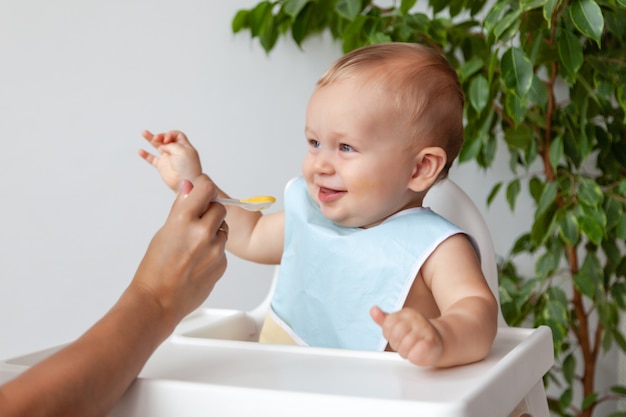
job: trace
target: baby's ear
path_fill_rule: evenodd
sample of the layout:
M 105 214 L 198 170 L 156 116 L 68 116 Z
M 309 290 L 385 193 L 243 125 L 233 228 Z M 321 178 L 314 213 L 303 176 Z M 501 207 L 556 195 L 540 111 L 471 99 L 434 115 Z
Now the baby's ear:
M 415 156 L 415 164 L 413 174 L 409 183 L 409 188 L 415 192 L 423 192 L 429 189 L 437 180 L 447 161 L 447 155 L 443 148 L 439 147 L 425 147 Z

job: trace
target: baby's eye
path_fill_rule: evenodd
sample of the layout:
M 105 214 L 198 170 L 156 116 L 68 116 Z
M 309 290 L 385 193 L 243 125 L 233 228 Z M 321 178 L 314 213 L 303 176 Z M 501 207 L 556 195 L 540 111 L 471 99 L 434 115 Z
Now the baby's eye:
M 314 148 L 319 148 L 321 145 L 319 141 L 313 139 L 309 139 L 308 141 L 310 146 Z
M 340 151 L 346 152 L 350 152 L 354 151 L 354 149 L 351 145 L 345 144 L 340 144 L 339 147 Z

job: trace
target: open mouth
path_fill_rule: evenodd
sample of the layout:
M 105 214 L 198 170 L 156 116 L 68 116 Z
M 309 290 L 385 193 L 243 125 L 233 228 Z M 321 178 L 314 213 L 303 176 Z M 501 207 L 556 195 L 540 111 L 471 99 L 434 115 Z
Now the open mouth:
M 327 203 L 335 201 L 344 195 L 346 191 L 337 190 L 323 187 L 319 187 L 318 196 L 320 202 Z

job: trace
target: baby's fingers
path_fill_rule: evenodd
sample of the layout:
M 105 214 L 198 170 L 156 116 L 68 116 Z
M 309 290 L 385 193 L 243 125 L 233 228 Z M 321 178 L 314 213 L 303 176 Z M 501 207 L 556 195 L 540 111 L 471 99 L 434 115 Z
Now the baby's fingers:
M 146 130 L 143 130 L 141 134 L 143 138 L 147 140 L 153 147 L 158 148 L 163 142 L 163 135 L 161 134 L 153 135 L 150 131 Z
M 150 153 L 143 149 L 138 149 L 138 153 L 141 158 L 145 160 L 152 165 L 156 165 L 156 163 L 158 160 L 158 158 Z
M 378 325 L 382 327 L 385 319 L 388 315 L 388 314 L 381 310 L 379 306 L 375 306 L 370 309 L 370 314 L 372 318 Z
M 189 145 L 189 141 L 187 139 L 186 135 L 182 132 L 178 130 L 173 130 L 171 131 L 166 133 L 165 137 L 164 138 L 164 143 L 176 142 L 182 145 Z

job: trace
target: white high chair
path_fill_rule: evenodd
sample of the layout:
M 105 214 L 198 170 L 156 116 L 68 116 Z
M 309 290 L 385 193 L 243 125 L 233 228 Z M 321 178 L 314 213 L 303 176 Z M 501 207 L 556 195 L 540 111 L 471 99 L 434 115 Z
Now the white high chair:
M 392 352 L 369 352 L 290 346 L 269 345 L 256 343 L 274 288 L 274 282 L 265 300 L 252 311 L 201 308 L 182 321 L 172 337 L 159 348 L 145 366 L 135 383 L 109 416 L 236 416 L 249 415 L 286 416 L 341 415 L 378 416 L 383 413 L 396 415 L 462 417 L 549 417 L 542 377 L 553 365 L 553 345 L 549 328 L 527 329 L 508 327 L 500 313 L 498 334 L 488 357 L 477 363 L 446 369 L 418 368 Z M 472 235 L 478 243 L 481 252 L 483 272 L 494 294 L 498 297 L 497 268 L 492 240 L 484 220 L 470 198 L 452 180 L 444 180 L 429 192 L 425 204 Z M 52 349 L 0 364 L 0 381 L 10 372 L 17 373 L 51 353 Z

